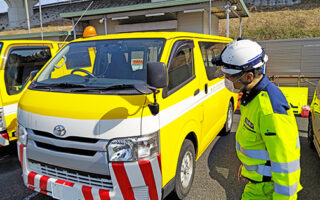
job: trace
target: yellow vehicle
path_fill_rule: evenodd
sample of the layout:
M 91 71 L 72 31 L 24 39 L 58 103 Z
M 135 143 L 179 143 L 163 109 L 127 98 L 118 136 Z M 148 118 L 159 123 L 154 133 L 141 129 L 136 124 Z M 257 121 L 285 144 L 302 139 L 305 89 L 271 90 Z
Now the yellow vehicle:
M 293 109 L 293 113 L 296 114 L 301 114 L 302 108 L 303 106 L 308 105 L 308 87 L 279 87 L 279 88 L 283 93 L 289 103 L 290 107 Z
M 0 41 L 0 113 L 0 147 L 9 145 L 13 141 L 17 139 L 16 134 L 17 110 L 18 102 L 24 89 L 27 87 L 31 72 L 35 75 L 37 70 L 39 71 L 44 65 L 58 50 L 58 45 L 56 42 L 46 41 L 16 40 L 10 40 L 6 41 Z
M 193 33 L 147 32 L 149 33 L 131 33 L 92 37 L 73 41 L 60 50 L 57 54 L 41 71 L 24 94 L 19 104 L 18 118 L 19 134 L 18 150 L 23 172 L 24 183 L 27 187 L 58 199 L 161 199 L 174 191 L 179 198 L 185 197 L 189 192 L 195 172 L 195 163 L 213 140 L 220 133 L 225 134 L 231 131 L 232 117 L 237 99 L 237 95 L 228 91 L 225 87 L 224 80 L 218 73 L 219 66 L 213 65 L 211 60 L 215 55 L 220 54 L 225 45 L 231 41 L 227 38 Z
M 319 81 L 316 88 L 312 102 L 310 107 L 310 111 L 308 125 L 308 139 L 311 146 L 311 147 L 315 148 L 320 158 L 320 81 Z

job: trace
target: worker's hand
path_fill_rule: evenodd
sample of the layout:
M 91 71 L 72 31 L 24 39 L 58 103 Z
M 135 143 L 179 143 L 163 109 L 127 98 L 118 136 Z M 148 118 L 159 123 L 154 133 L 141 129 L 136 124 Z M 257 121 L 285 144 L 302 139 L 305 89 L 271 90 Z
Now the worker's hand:
M 240 164 L 238 171 L 238 181 L 241 182 L 247 182 L 248 181 L 244 176 L 243 178 L 241 174 L 242 166 L 244 165 Z

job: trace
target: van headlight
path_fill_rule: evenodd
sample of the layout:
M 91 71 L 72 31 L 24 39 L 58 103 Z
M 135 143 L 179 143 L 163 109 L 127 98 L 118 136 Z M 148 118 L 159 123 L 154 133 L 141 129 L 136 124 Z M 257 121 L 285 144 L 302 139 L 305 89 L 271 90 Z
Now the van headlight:
M 160 152 L 159 143 L 159 133 L 158 131 L 154 133 L 146 136 L 137 137 L 123 138 L 119 138 L 113 139 L 109 142 L 107 146 L 108 156 L 110 162 L 116 162 L 137 161 L 150 159 L 157 156 Z
M 18 124 L 17 130 L 17 134 L 19 142 L 24 145 L 28 144 L 27 143 L 27 134 L 28 136 L 26 128 L 24 127 L 20 124 Z

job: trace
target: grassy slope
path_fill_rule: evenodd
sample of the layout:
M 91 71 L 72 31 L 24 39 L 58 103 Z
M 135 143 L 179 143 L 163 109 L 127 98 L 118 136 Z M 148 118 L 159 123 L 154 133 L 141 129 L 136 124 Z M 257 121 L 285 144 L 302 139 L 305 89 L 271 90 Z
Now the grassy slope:
M 242 36 L 245 37 L 251 38 L 255 40 L 286 39 L 289 38 L 299 38 L 320 37 L 320 0 L 309 0 L 295 6 L 287 7 L 278 7 L 274 8 L 248 6 L 251 11 L 249 18 L 244 18 L 242 21 Z M 230 19 L 230 37 L 237 38 L 239 34 L 239 19 Z M 226 27 L 226 20 L 221 20 L 219 28 L 220 32 L 219 35 L 225 35 Z

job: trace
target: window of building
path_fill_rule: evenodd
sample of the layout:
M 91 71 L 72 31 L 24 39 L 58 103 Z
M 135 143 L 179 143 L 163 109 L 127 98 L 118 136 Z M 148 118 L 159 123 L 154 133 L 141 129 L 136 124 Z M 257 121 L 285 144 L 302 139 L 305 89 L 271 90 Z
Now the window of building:
M 201 52 L 207 75 L 208 79 L 211 80 L 220 76 L 217 71 L 221 67 L 215 65 L 211 62 L 214 57 L 221 54 L 221 52 L 224 48 L 226 44 L 209 42 L 199 42 L 199 47 L 200 45 Z
M 7 61 L 5 67 L 5 82 L 8 94 L 11 95 L 17 94 L 21 92 L 29 78 L 31 72 L 35 70 L 40 70 L 51 57 L 51 55 L 49 47 L 41 47 L 19 48 L 12 48 L 7 57 Z

